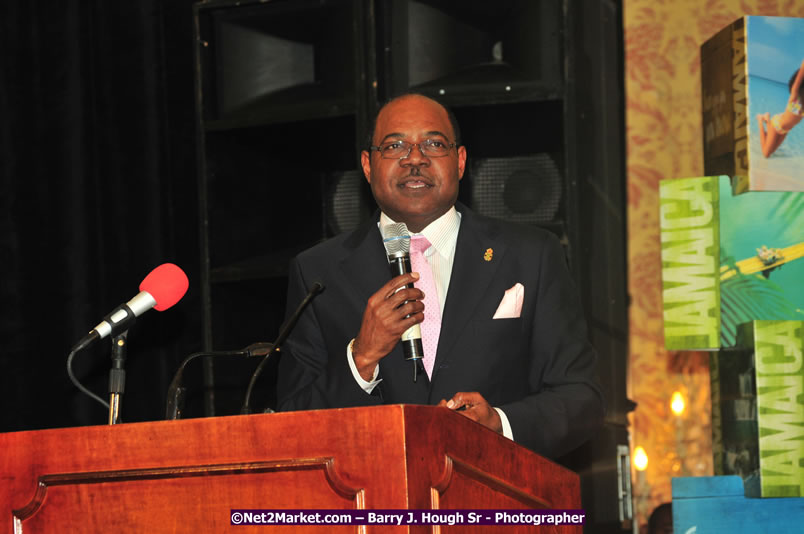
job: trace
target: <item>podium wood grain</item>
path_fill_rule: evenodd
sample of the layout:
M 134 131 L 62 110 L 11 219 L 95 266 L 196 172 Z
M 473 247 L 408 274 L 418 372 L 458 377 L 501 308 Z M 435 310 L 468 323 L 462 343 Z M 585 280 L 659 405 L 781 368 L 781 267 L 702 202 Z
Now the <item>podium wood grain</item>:
M 10 433 L 0 435 L 0 534 L 141 532 L 162 533 L 233 532 L 367 532 L 500 532 L 500 526 L 230 526 L 230 509 L 468 509 L 580 509 L 579 476 L 445 408 L 405 405 L 374 407 L 168 421 Z M 507 532 L 532 532 L 534 527 L 502 527 Z M 553 532 L 581 532 L 580 527 L 554 527 Z

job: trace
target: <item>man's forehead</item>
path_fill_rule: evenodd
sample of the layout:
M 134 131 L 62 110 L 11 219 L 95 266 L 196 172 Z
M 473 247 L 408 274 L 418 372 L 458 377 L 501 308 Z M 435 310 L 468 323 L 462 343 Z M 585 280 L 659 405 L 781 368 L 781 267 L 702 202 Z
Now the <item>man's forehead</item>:
M 393 99 L 386 103 L 382 108 L 385 109 L 401 106 L 410 105 L 423 105 L 432 106 L 441 110 L 444 111 L 445 109 L 438 101 L 426 96 L 418 94 L 406 94 Z
M 435 101 L 419 95 L 411 95 L 396 99 L 387 104 L 380 112 L 377 119 L 377 129 L 376 133 L 383 137 L 394 134 L 418 133 L 429 134 L 441 134 L 447 136 L 452 129 L 446 109 Z

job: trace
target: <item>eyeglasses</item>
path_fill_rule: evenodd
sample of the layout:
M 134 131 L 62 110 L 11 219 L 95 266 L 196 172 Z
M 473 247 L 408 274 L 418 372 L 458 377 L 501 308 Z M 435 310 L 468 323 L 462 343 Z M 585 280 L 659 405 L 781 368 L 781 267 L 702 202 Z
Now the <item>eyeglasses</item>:
M 437 139 L 425 139 L 427 140 L 412 144 L 405 141 L 393 141 L 377 146 L 370 146 L 370 151 L 378 151 L 383 159 L 403 159 L 409 156 L 414 146 L 418 146 L 423 155 L 429 158 L 446 156 L 451 148 L 455 147 L 457 143 L 448 143 L 445 141 Z

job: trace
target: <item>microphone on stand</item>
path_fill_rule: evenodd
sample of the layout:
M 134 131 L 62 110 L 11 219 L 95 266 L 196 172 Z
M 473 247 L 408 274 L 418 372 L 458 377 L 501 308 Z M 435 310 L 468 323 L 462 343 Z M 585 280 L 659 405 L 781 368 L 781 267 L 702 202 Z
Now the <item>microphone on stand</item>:
M 405 223 L 395 223 L 382 226 L 380 230 L 383 238 L 383 244 L 385 248 L 392 278 L 404 274 L 411 272 L 410 253 L 410 237 L 408 229 Z M 424 355 L 420 324 L 415 324 L 402 334 L 401 339 L 405 360 L 413 361 L 414 371 L 413 379 L 416 383 L 419 364 Z M 409 288 L 415 287 L 412 283 L 405 286 Z
M 223 351 L 197 352 L 189 355 L 182 361 L 171 382 L 167 391 L 166 416 L 166 420 L 173 420 L 181 418 L 182 411 L 184 407 L 184 395 L 187 389 L 182 386 L 183 371 L 189 362 L 200 357 L 217 357 L 221 356 L 246 357 L 264 357 L 270 354 L 273 349 L 273 344 L 265 342 L 257 342 L 249 345 L 243 349 L 236 351 Z
M 189 355 L 180 365 L 172 380 L 167 392 L 166 419 L 171 420 L 180 419 L 183 408 L 184 394 L 187 389 L 181 386 L 183 371 L 188 363 L 194 359 L 207 356 L 264 357 L 253 373 L 249 383 L 241 410 L 241 414 L 251 414 L 250 399 L 253 388 L 265 365 L 269 360 L 272 354 L 279 351 L 282 344 L 291 332 L 302 313 L 311 300 L 318 294 L 324 290 L 324 286 L 319 282 L 315 282 L 306 296 L 290 318 L 284 323 L 276 340 L 272 343 L 260 342 L 252 344 L 239 351 L 225 351 L 199 352 Z
M 257 380 L 273 352 L 279 352 L 283 343 L 291 333 L 302 313 L 315 296 L 324 291 L 325 287 L 321 282 L 315 281 L 305 297 L 289 319 L 285 322 L 273 344 L 272 350 L 268 352 L 253 373 L 246 392 L 241 410 L 241 414 L 251 414 L 250 399 L 252 392 Z
M 106 315 L 102 321 L 73 347 L 73 352 L 77 352 L 97 340 L 126 331 L 134 322 L 136 318 L 152 308 L 158 311 L 163 311 L 175 305 L 185 294 L 189 286 L 188 278 L 181 268 L 171 263 L 165 263 L 152 270 L 139 285 L 140 292 L 126 303 L 119 306 Z
M 106 315 L 102 321 L 73 347 L 67 359 L 67 373 L 73 384 L 80 390 L 109 409 L 109 424 L 119 423 L 119 402 L 125 386 L 125 374 L 124 365 L 126 350 L 126 334 L 128 329 L 134 322 L 136 318 L 152 308 L 163 311 L 175 305 L 185 294 L 189 286 L 188 278 L 181 268 L 171 263 L 165 263 L 155 268 L 144 278 L 139 287 L 140 292 L 126 303 L 119 306 Z M 75 376 L 72 369 L 72 362 L 75 354 L 97 340 L 111 335 L 114 339 L 112 355 L 113 364 L 109 377 L 110 403 L 105 401 L 82 385 Z

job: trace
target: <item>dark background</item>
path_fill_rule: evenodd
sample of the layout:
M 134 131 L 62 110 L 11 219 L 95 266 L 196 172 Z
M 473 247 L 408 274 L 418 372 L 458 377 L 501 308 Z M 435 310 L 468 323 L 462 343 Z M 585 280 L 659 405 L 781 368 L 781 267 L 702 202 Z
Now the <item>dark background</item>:
M 170 311 L 145 313 L 129 332 L 128 377 L 123 409 L 126 422 L 163 418 L 165 388 L 182 357 L 201 346 L 198 271 L 198 230 L 192 56 L 192 1 L 173 0 L 33 2 L 10 0 L 0 3 L 0 257 L 0 432 L 106 423 L 105 409 L 70 385 L 64 365 L 70 348 L 108 312 L 137 293 L 140 280 L 157 265 L 170 261 L 183 267 L 191 280 L 187 296 Z M 76 356 L 75 371 L 79 378 L 105 399 L 110 343 L 108 338 Z

